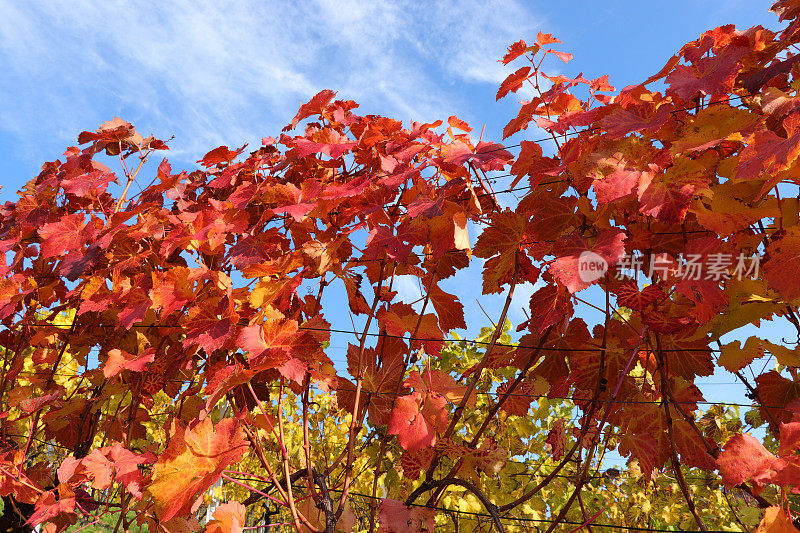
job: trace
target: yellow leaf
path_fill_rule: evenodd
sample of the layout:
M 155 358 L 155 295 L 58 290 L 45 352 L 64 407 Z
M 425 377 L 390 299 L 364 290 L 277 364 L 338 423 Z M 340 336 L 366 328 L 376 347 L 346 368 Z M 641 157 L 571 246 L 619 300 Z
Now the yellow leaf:
M 680 139 L 673 144 L 670 150 L 673 153 L 702 150 L 712 147 L 725 140 L 742 140 L 741 131 L 758 121 L 758 116 L 744 109 L 722 105 L 713 105 L 705 108 L 695 115 L 682 129 Z
M 722 346 L 721 353 L 718 360 L 718 364 L 724 367 L 731 372 L 735 372 L 745 367 L 764 354 L 764 341 L 755 337 L 749 337 L 745 343 L 744 347 L 740 346 L 740 341 L 735 341 Z
M 766 341 L 762 341 L 765 349 L 771 353 L 781 365 L 793 367 L 800 367 L 800 355 L 798 355 L 797 348 L 791 349 Z

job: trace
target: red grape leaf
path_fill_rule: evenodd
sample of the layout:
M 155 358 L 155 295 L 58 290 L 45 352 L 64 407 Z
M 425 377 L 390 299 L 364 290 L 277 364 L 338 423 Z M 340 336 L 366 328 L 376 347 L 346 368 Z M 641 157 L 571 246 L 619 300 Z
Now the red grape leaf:
M 431 285 L 430 295 L 430 299 L 437 314 L 440 328 L 444 333 L 453 329 L 466 329 L 466 325 L 464 317 L 464 307 L 456 296 L 447 293 L 440 289 L 437 284 Z
M 286 126 L 283 131 L 286 131 L 295 128 L 300 121 L 312 115 L 320 114 L 323 110 L 330 102 L 336 94 L 334 91 L 326 89 L 316 94 L 310 101 L 300 106 L 299 110 L 291 122 L 290 126 Z
M 236 150 L 231 150 L 226 146 L 220 146 L 208 152 L 201 160 L 197 161 L 207 168 L 214 166 L 231 163 L 244 149 L 246 145 Z
M 600 121 L 600 126 L 606 130 L 611 138 L 620 138 L 633 132 L 642 131 L 656 131 L 666 124 L 671 115 L 672 106 L 667 103 L 658 107 L 653 115 L 646 117 L 621 107 L 616 107 L 608 114 L 603 117 Z M 644 112 L 644 109 L 638 109 L 635 111 Z M 649 105 L 647 109 L 653 109 Z
M 619 306 L 627 307 L 636 311 L 642 312 L 649 306 L 665 298 L 665 294 L 659 285 L 653 284 L 646 286 L 640 292 L 635 281 L 631 280 L 625 280 L 616 288 L 617 302 Z
M 623 257 L 625 252 L 624 241 L 626 236 L 624 231 L 617 229 L 607 229 L 599 233 L 594 244 L 590 245 L 584 237 L 576 234 L 569 236 L 562 241 L 559 257 L 552 262 L 549 269 L 551 275 L 572 293 L 578 292 L 600 279 L 605 273 L 608 267 L 615 264 Z
M 59 256 L 72 252 L 82 250 L 86 238 L 83 231 L 86 226 L 84 214 L 76 213 L 75 214 L 63 216 L 58 222 L 47 223 L 41 226 L 38 231 L 42 239 L 41 246 L 42 257 L 47 258 Z
M 763 274 L 769 285 L 780 293 L 787 301 L 800 297 L 800 279 L 797 275 L 797 268 L 800 263 L 800 233 L 794 225 L 779 239 L 773 240 L 766 249 L 767 259 L 763 266 Z
M 378 516 L 379 524 L 378 533 L 419 533 L 425 531 L 433 532 L 435 529 L 435 510 L 417 506 L 407 507 L 404 502 L 390 499 L 380 499 L 379 510 Z
M 205 405 L 205 410 L 208 412 L 216 405 L 219 400 L 235 387 L 249 382 L 256 372 L 250 369 L 246 369 L 241 365 L 237 363 L 236 364 L 225 367 L 215 372 L 209 379 L 204 393 L 208 395 Z
M 717 462 L 723 482 L 729 486 L 735 486 L 749 480 L 758 483 L 769 483 L 783 464 L 776 456 L 771 453 L 752 435 L 739 433 L 727 442 L 719 456 Z
M 525 66 L 506 77 L 506 78 L 502 83 L 496 95 L 496 101 L 507 95 L 510 92 L 515 92 L 519 90 L 527 79 L 531 67 Z
M 563 457 L 565 450 L 566 440 L 565 424 L 563 418 L 558 418 L 549 432 L 545 441 L 546 443 L 550 445 L 550 449 L 554 460 L 557 461 Z
M 341 135 L 332 130 L 324 130 L 328 133 L 324 142 L 317 142 L 301 137 L 294 140 L 297 151 L 297 157 L 304 157 L 311 154 L 318 153 L 322 153 L 327 155 L 334 159 L 338 158 L 355 147 L 357 143 L 352 141 L 348 141 L 346 136 Z
M 761 406 L 769 406 L 768 410 L 777 423 L 786 422 L 790 422 L 794 416 L 790 408 L 790 404 L 800 398 L 800 384 L 792 379 L 788 379 L 776 371 L 772 370 L 756 377 L 757 391 Z M 771 419 L 763 413 L 764 408 L 760 407 L 761 415 L 764 420 Z M 772 427 L 773 431 L 780 428 Z
M 434 446 L 437 440 L 437 433 L 444 430 L 447 426 L 448 418 L 445 408 L 446 402 L 445 397 L 430 395 L 424 396 L 416 391 L 409 395 L 398 397 L 396 400 L 388 422 L 388 433 L 398 435 L 398 442 L 404 450 L 418 450 Z
M 76 503 L 75 493 L 69 485 L 63 484 L 58 485 L 58 498 L 53 490 L 42 492 L 36 502 L 35 506 L 35 510 L 26 523 L 32 526 L 36 526 L 63 513 L 73 513 Z
M 534 292 L 530 300 L 530 307 L 531 319 L 529 322 L 529 327 L 532 332 L 542 333 L 549 327 L 563 321 L 566 317 L 571 316 L 573 309 L 572 302 L 569 293 L 563 285 L 557 284 L 548 284 Z
M 527 46 L 526 42 L 523 40 L 521 40 L 516 42 L 509 46 L 506 53 L 501 60 L 503 64 L 507 64 L 525 53 Z
M 421 373 L 415 370 L 411 372 L 406 380 L 405 385 L 414 389 L 427 395 L 431 393 L 443 397 L 449 402 L 454 404 L 461 401 L 467 389 L 466 385 L 458 385 L 451 375 L 438 369 L 431 369 L 427 366 Z M 470 400 L 474 400 L 475 395 L 471 395 Z M 472 405 L 474 406 L 474 401 L 472 401 Z
M 143 473 L 139 470 L 139 465 L 152 463 L 156 458 L 150 454 L 137 454 L 122 447 L 121 443 L 116 443 L 112 446 L 96 449 L 79 461 L 92 481 L 93 488 L 101 490 L 106 489 L 111 485 L 112 479 L 124 485 L 130 494 L 138 499 L 142 497 L 142 487 L 144 483 Z M 61 470 L 59 470 L 59 478 L 61 478 Z

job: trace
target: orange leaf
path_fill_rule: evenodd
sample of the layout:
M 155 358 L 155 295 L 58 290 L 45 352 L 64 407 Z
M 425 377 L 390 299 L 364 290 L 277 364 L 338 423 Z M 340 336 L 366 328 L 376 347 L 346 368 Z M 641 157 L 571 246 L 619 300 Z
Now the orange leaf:
M 537 35 L 537 43 L 541 46 L 553 43 L 563 43 L 559 39 L 555 38 L 552 34 L 540 32 L 539 31 Z
M 142 372 L 146 369 L 148 365 L 154 361 L 155 350 L 152 348 L 148 348 L 143 355 L 133 355 L 118 349 L 109 350 L 107 359 L 103 367 L 103 373 L 106 378 L 116 376 L 124 370 L 130 370 L 136 372 Z
M 471 132 L 472 128 L 463 120 L 458 118 L 458 117 L 454 115 L 449 117 L 448 123 L 451 127 L 459 129 L 466 132 Z
M 521 40 L 516 42 L 509 46 L 507 52 L 501 60 L 503 64 L 507 64 L 525 53 L 527 46 L 526 42 L 523 40 Z
M 153 470 L 152 479 L 146 490 L 155 499 L 157 516 L 163 521 L 190 513 L 196 498 L 216 482 L 225 468 L 241 458 L 248 446 L 235 419 L 225 419 L 215 426 L 209 417 L 191 427 L 185 427 L 180 421 L 173 421 L 169 446 L 158 458 Z
M 798 529 L 795 528 L 791 519 L 781 507 L 777 506 L 766 508 L 765 514 L 755 533 L 797 533 Z
M 206 528 L 206 533 L 242 533 L 245 522 L 245 507 L 239 501 L 234 501 L 221 504 L 213 513 L 213 520 L 209 522 Z

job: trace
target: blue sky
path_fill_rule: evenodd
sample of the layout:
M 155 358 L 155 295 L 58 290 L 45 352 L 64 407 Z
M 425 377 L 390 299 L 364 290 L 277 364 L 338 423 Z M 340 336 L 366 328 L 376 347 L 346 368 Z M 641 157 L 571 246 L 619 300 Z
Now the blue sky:
M 298 105 L 323 88 L 335 89 L 341 97 L 360 101 L 364 112 L 428 121 L 456 114 L 479 129 L 486 123 L 486 137 L 499 140 L 502 127 L 517 107 L 513 96 L 498 104 L 493 100 L 498 85 L 510 69 L 496 62 L 510 43 L 524 37 L 533 42 L 538 29 L 555 34 L 576 57 L 569 65 L 551 63 L 551 70 L 593 78 L 607 73 L 618 88 L 641 80 L 658 70 L 674 51 L 706 29 L 731 22 L 742 28 L 757 24 L 776 26 L 777 18 L 767 11 L 770 0 L 695 0 L 647 2 L 629 0 L 552 2 L 515 0 L 403 2 L 324 0 L 292 3 L 175 1 L 155 3 L 102 1 L 18 1 L 0 0 L 0 153 L 4 166 L 0 199 L 7 200 L 20 185 L 37 173 L 42 162 L 57 158 L 82 130 L 91 130 L 117 115 L 133 123 L 140 132 L 166 138 L 174 135 L 170 158 L 177 167 L 189 166 L 211 148 L 221 144 L 258 146 L 261 136 L 274 135 L 294 114 Z
M 479 130 L 486 124 L 485 139 L 500 140 L 503 125 L 517 112 L 516 96 L 497 103 L 493 99 L 500 81 L 513 69 L 497 62 L 509 44 L 523 37 L 532 43 L 538 30 L 553 33 L 576 58 L 569 64 L 550 62 L 550 72 L 594 78 L 608 73 L 617 89 L 640 81 L 660 69 L 674 52 L 705 30 L 732 22 L 742 29 L 758 24 L 777 29 L 777 17 L 768 12 L 770 0 L 674 0 L 658 2 L 626 0 L 553 2 L 508 0 L 403 2 L 324 0 L 291 3 L 174 1 L 151 4 L 144 2 L 0 1 L 0 159 L 3 163 L 1 202 L 15 198 L 14 191 L 38 172 L 42 162 L 58 158 L 82 130 L 92 130 L 116 115 L 133 123 L 140 132 L 165 139 L 174 135 L 169 156 L 174 168 L 189 168 L 210 149 L 221 144 L 258 147 L 262 136 L 276 135 L 304 101 L 323 88 L 335 89 L 340 97 L 359 101 L 363 113 L 382 114 L 405 120 L 431 121 L 455 114 Z M 475 276 L 449 286 L 465 302 L 473 333 L 488 321 L 474 303 L 480 284 Z M 517 324 L 523 319 L 521 309 L 533 289 L 521 289 L 510 317 Z M 498 315 L 501 297 L 480 300 L 494 318 Z M 542 135 L 533 128 L 506 141 L 512 143 Z M 401 288 L 411 297 L 416 289 L 410 282 Z

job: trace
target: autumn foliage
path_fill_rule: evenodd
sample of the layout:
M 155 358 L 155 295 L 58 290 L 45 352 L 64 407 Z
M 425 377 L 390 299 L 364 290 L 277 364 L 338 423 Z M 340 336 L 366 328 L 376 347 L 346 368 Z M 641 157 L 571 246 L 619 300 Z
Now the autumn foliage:
M 55 532 L 113 515 L 124 529 L 134 520 L 152 531 L 241 531 L 252 512 L 307 532 L 360 529 L 390 532 L 457 529 L 462 519 L 481 529 L 511 530 L 532 523 L 544 529 L 654 524 L 650 511 L 612 512 L 595 480 L 601 452 L 614 449 L 630 461 L 641 488 L 668 474 L 681 509 L 674 521 L 699 530 L 729 526 L 693 486 L 691 476 L 704 475 L 715 492 L 764 510 L 759 531 L 793 531 L 794 495 L 800 485 L 800 351 L 775 338 L 746 337 L 741 328 L 783 322 L 800 329 L 800 98 L 797 94 L 800 1 L 782 0 L 773 7 L 786 29 L 717 27 L 687 44 L 652 77 L 616 92 L 608 79 L 546 75 L 544 60 L 571 61 L 551 34 L 512 44 L 501 62 L 514 68 L 496 95 L 530 94 L 504 130 L 505 138 L 537 125 L 548 140 L 523 140 L 515 157 L 507 146 L 475 138 L 463 120 L 409 125 L 382 116 L 357 115 L 357 104 L 324 90 L 303 105 L 278 138 L 267 137 L 256 150 L 215 148 L 198 161 L 201 170 L 176 171 L 167 160 L 148 165 L 167 144 L 116 118 L 79 139 L 0 209 L 0 248 L 5 253 L 0 284 L 0 489 L 7 513 L 32 504 L 26 523 Z M 755 406 L 746 423 L 767 425 L 766 438 L 723 428 L 695 383 L 720 367 L 746 384 Z M 442 283 L 474 265 L 481 265 L 483 294 L 506 294 L 501 314 L 476 343 L 450 342 L 466 325 L 460 295 L 447 293 Z M 354 317 L 345 368 L 330 359 L 331 315 Z M 527 284 L 535 288 L 516 338 L 504 330 L 514 291 Z M 494 171 L 506 172 L 522 199 L 509 209 L 492 185 Z M 397 276 L 412 276 L 422 288 L 422 300 L 410 305 L 397 295 Z M 196 518 L 220 479 L 228 495 L 206 524 Z M 751 364 L 770 355 L 778 362 L 768 370 Z M 631 257 L 644 266 L 637 277 Z

